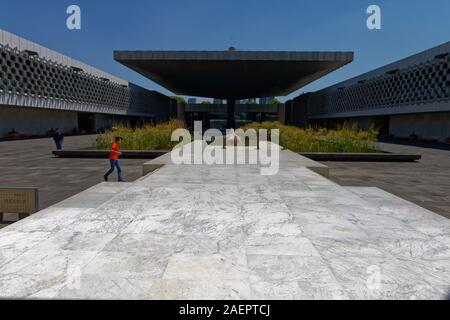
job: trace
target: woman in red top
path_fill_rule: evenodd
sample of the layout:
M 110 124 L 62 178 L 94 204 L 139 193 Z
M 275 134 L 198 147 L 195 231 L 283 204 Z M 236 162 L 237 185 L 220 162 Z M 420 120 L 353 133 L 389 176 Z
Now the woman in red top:
M 104 180 L 108 182 L 108 176 L 113 172 L 116 167 L 117 169 L 118 175 L 118 179 L 119 183 L 124 181 L 121 174 L 122 172 L 119 161 L 119 155 L 123 154 L 119 151 L 119 146 L 120 146 L 123 140 L 123 138 L 121 137 L 117 137 L 116 136 L 115 141 L 112 145 L 109 157 L 110 162 L 110 166 L 111 166 L 107 173 L 104 176 Z

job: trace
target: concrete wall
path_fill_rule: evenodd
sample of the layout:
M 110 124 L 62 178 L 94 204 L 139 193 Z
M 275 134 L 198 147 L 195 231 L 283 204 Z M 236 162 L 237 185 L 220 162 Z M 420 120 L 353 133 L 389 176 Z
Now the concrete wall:
M 13 128 L 20 134 L 33 135 L 45 135 L 50 128 L 59 128 L 67 133 L 71 132 L 75 128 L 79 129 L 78 112 L 53 110 L 38 108 L 31 108 L 11 106 L 6 106 L 0 105 L 0 138 L 6 136 L 9 131 Z M 106 128 L 121 124 L 126 126 L 131 125 L 131 118 L 127 116 L 100 114 L 96 114 L 86 113 L 87 117 L 92 117 L 93 121 L 93 125 L 92 130 L 97 131 Z
M 278 107 L 278 121 L 283 124 L 287 123 L 286 122 L 286 108 L 285 104 L 280 104 Z
M 359 129 L 364 130 L 369 130 L 372 125 L 376 125 L 376 119 L 375 119 L 371 117 L 365 117 L 361 118 L 354 118 L 348 119 L 348 122 L 351 123 L 357 123 Z
M 391 135 L 401 137 L 407 137 L 413 134 L 425 138 L 433 138 L 443 141 L 450 137 L 450 41 L 441 45 L 337 84 L 313 93 L 305 94 L 293 99 L 292 105 L 299 99 L 303 97 L 305 101 L 300 110 L 307 108 L 307 119 L 314 124 L 332 126 L 345 121 L 355 121 L 361 129 L 368 129 L 372 123 L 380 128 L 380 137 L 387 137 Z M 293 124 L 299 125 L 292 114 L 290 118 Z M 292 108 L 294 113 L 299 108 Z M 286 107 L 286 117 L 289 111 Z
M 405 114 L 419 113 L 450 112 L 450 41 L 441 45 L 399 61 L 329 87 L 314 93 L 308 108 L 308 117 L 316 119 L 325 119 Z
M 0 44 L 8 46 L 12 48 L 16 48 L 21 51 L 29 50 L 37 53 L 41 57 L 55 62 L 62 65 L 76 67 L 82 69 L 86 72 L 93 75 L 98 77 L 107 78 L 114 82 L 125 85 L 128 85 L 128 82 L 103 71 L 86 64 L 82 62 L 45 47 L 24 38 L 16 35 L 5 30 L 0 29 Z
M 129 85 L 130 95 L 129 110 L 128 114 L 131 115 L 153 116 L 156 122 L 163 122 L 176 117 L 176 106 L 171 98 L 156 91 L 148 90 L 131 83 Z
M 112 116 L 110 115 L 96 114 L 95 117 L 95 129 L 98 130 L 103 128 L 112 127 L 115 123 Z
M 0 137 L 5 136 L 13 128 L 20 134 L 36 134 L 43 135 L 51 128 L 59 127 L 66 132 L 71 132 L 73 128 L 78 126 L 77 112 L 65 111 L 57 111 L 41 109 L 12 107 L 0 105 Z
M 390 117 L 390 133 L 395 136 L 402 137 L 410 136 L 412 134 L 423 137 L 432 137 L 442 141 L 450 137 L 450 112 L 445 112 L 443 113 L 430 113 L 420 114 L 398 115 Z
M 149 90 L 133 84 L 75 60 L 0 29 L 0 105 L 52 109 L 96 114 L 123 115 L 142 117 L 154 117 L 157 122 L 169 120 L 175 114 L 170 98 L 158 92 Z
M 294 124 L 293 123 L 293 117 L 292 113 L 293 105 L 293 100 L 289 100 L 285 102 L 284 106 L 284 119 L 283 124 L 290 125 Z
M 300 96 L 293 99 L 291 113 L 292 124 L 299 127 L 307 127 L 309 123 L 307 115 L 309 94 L 303 94 L 305 95 L 300 95 Z

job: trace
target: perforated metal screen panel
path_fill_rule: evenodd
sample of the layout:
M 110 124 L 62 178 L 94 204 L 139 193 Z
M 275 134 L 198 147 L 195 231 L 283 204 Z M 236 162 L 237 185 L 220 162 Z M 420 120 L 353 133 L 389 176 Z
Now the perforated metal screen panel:
M 335 114 L 349 112 L 369 110 L 376 108 L 386 108 L 386 112 L 389 112 L 389 108 L 396 108 L 409 105 L 427 105 L 431 102 L 449 101 L 450 97 L 450 54 L 441 58 L 414 65 L 404 69 L 396 70 L 391 74 L 387 74 L 368 79 L 344 88 L 337 88 L 330 92 L 326 90 L 316 93 L 310 102 L 307 113 L 311 116 L 325 114 Z
M 113 107 L 128 108 L 129 104 L 129 90 L 121 85 L 89 74 L 82 71 L 75 71 L 68 66 L 64 66 L 42 58 L 28 54 L 6 46 L 0 45 L 0 62 L 1 68 L 0 75 L 1 81 L 0 86 L 0 90 L 22 95 L 32 95 L 52 99 L 56 99 L 110 106 Z
M 164 121 L 171 117 L 171 107 L 170 98 L 155 91 L 151 91 L 130 83 L 126 85 L 117 83 L 110 79 L 94 75 L 77 68 L 68 65 L 64 65 L 15 48 L 0 44 L 0 104 L 57 109 L 75 111 L 147 116 L 156 117 L 156 121 Z

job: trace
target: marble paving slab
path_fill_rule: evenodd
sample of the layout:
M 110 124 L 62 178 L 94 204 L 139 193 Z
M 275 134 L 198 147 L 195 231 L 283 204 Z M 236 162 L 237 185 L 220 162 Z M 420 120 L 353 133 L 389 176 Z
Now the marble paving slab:
M 280 155 L 280 169 L 277 175 L 261 177 L 258 165 L 209 166 L 205 165 L 174 165 L 170 163 L 133 183 L 102 183 L 41 212 L 0 230 L 0 298 L 41 299 L 446 299 L 450 291 L 450 221 L 431 212 L 377 188 L 343 187 L 306 168 L 303 157 L 283 149 Z

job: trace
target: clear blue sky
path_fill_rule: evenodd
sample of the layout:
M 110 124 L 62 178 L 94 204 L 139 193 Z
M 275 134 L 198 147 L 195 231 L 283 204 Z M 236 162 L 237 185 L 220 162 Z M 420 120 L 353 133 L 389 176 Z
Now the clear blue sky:
M 315 51 L 326 50 L 333 51 L 346 50 L 355 52 L 354 62 L 340 70 L 300 90 L 291 96 L 297 95 L 301 92 L 316 90 L 450 40 L 450 0 L 315 0 L 311 1 L 297 0 L 131 0 L 124 1 L 89 0 L 49 0 L 29 1 L 15 0 L 11 1 L 1 0 L 0 11 L 0 28 L 4 29 L 147 88 L 157 90 L 167 94 L 171 93 L 114 61 L 112 57 L 113 50 L 177 50 L 226 50 L 231 44 L 239 50 L 298 50 Z M 82 12 L 82 31 L 69 31 L 66 27 L 66 7 L 71 4 L 80 5 Z M 366 10 L 369 4 L 378 4 L 382 10 L 382 31 L 371 31 L 366 28 Z

